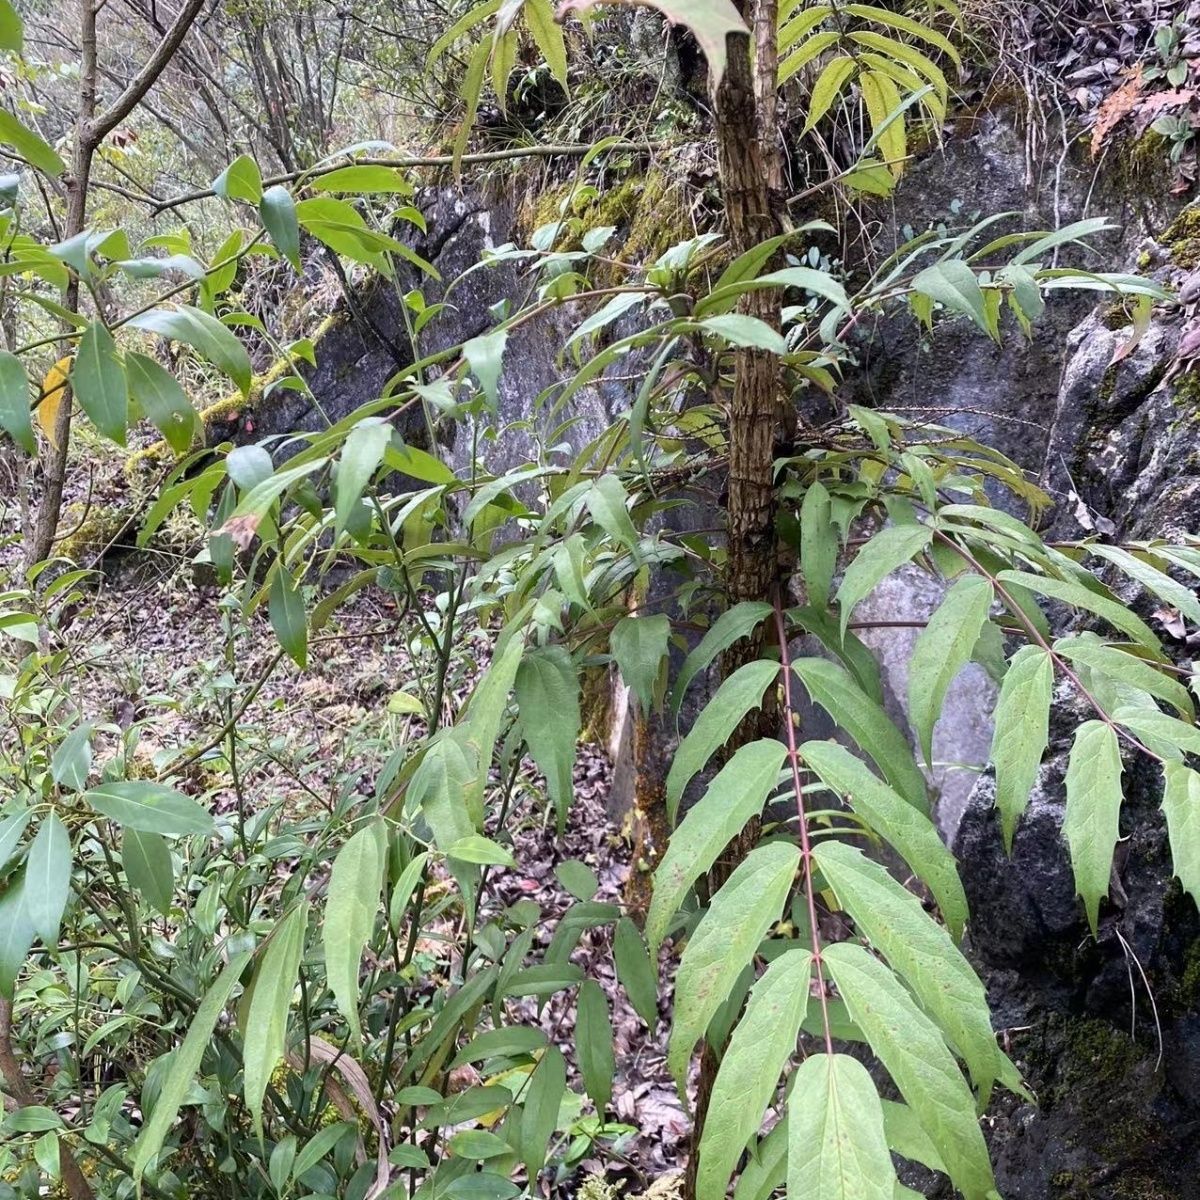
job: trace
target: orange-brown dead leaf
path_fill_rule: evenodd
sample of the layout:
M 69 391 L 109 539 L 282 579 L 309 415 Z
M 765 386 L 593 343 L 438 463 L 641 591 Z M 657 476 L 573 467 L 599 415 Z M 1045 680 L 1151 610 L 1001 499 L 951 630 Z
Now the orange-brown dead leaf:
M 1136 108 L 1141 97 L 1143 81 L 1140 63 L 1125 82 L 1101 102 L 1097 111 L 1097 117 L 1092 129 L 1091 152 L 1093 158 L 1097 157 L 1103 147 L 1105 140 L 1117 125 Z
M 239 551 L 245 552 L 251 545 L 262 517 L 256 513 L 232 517 L 224 524 L 218 532 L 228 534 L 231 538 Z

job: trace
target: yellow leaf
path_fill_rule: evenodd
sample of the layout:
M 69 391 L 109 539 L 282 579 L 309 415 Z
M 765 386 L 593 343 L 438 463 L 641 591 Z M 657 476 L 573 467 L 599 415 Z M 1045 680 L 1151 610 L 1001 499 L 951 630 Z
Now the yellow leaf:
M 57 446 L 55 431 L 57 416 L 66 389 L 72 356 L 63 356 L 47 372 L 43 380 L 41 389 L 43 396 L 37 410 L 38 421 L 44 433 L 52 445 Z

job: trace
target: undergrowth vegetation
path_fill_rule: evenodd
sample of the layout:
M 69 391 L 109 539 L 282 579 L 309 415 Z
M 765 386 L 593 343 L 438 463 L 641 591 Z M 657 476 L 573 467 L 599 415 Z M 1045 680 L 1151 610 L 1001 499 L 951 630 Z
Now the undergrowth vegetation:
M 967 1200 L 998 1195 L 980 1120 L 998 1089 L 1029 1095 L 996 1037 L 983 984 L 962 948 L 972 918 L 957 867 L 933 820 L 933 739 L 951 683 L 972 662 L 1000 681 L 991 762 L 1006 845 L 1038 787 L 1057 693 L 1087 708 L 1071 739 L 1063 828 L 1081 906 L 1095 935 L 1107 901 L 1127 771 L 1155 771 L 1178 879 L 1200 898 L 1200 743 L 1191 678 L 1143 615 L 1152 603 L 1200 625 L 1198 541 L 1045 541 L 1038 531 L 1050 498 L 1008 457 L 952 429 L 840 401 L 858 323 L 880 315 L 938 333 L 955 320 L 998 342 L 1027 336 L 1056 291 L 1088 292 L 1145 320 L 1164 289 L 1086 258 L 1103 218 L 1032 232 L 1003 214 L 918 234 L 880 264 L 837 264 L 831 224 L 783 220 L 788 195 L 818 182 L 784 177 L 775 97 L 805 80 L 806 128 L 837 144 L 818 186 L 884 197 L 947 114 L 963 16 L 950 0 L 931 5 L 662 3 L 704 51 L 711 83 L 720 222 L 702 221 L 689 182 L 631 169 L 650 148 L 613 134 L 561 149 L 575 176 L 527 206 L 528 237 L 491 248 L 454 279 L 417 250 L 433 201 L 416 186 L 422 161 L 366 142 L 325 153 L 333 97 L 268 110 L 278 163 L 240 152 L 207 186 L 153 199 L 158 213 L 223 202 L 221 243 L 96 221 L 87 204 L 93 159 L 146 94 L 96 104 L 96 7 L 86 2 L 79 124 L 58 148 L 6 109 L 0 139 L 22 169 L 4 184 L 0 421 L 23 474 L 0 611 L 5 726 L 0 738 L 0 1195 L 499 1199 L 580 1189 L 582 1164 L 622 1164 L 635 1130 L 614 1099 L 616 1005 L 632 1010 L 648 1039 L 667 1028 L 666 1069 L 695 1120 L 688 1174 L 641 1190 L 702 1200 L 901 1198 L 904 1160 L 941 1174 Z M 667 838 L 634 867 L 653 876 L 648 907 L 574 857 L 553 864 L 565 902 L 548 910 L 509 885 L 546 866 L 519 859 L 533 829 L 554 840 L 576 821 L 581 742 L 597 677 L 626 696 L 642 733 L 656 723 L 677 735 L 655 814 Z M 273 273 L 393 288 L 406 352 L 377 397 L 329 415 L 310 384 L 323 339 L 277 323 L 250 283 L 258 263 Z M 453 58 L 466 113 L 439 166 L 467 166 L 477 112 L 489 93 L 503 114 L 546 75 L 568 95 L 574 4 L 488 2 L 453 14 L 426 54 L 439 71 Z M 182 641 L 166 690 L 122 703 L 108 622 L 126 621 L 97 566 L 115 539 L 177 557 L 177 582 L 207 614 L 200 646 Z M 855 610 L 902 568 L 934 580 L 941 598 L 907 660 L 906 723 L 896 720 Z M 369 703 L 336 716 L 337 742 L 296 736 L 286 699 L 261 706 L 280 674 L 315 683 L 352 669 L 357 638 L 377 648 Z M 83 538 L 96 498 L 62 508 L 82 461 L 141 447 L 134 522 Z M 297 393 L 324 419 L 319 429 L 256 437 L 252 420 L 214 445 L 221 414 L 250 415 L 273 394 Z M 512 372 L 530 333 L 559 337 L 556 380 L 535 394 L 513 393 Z M 484 272 L 508 272 L 521 286 L 465 336 L 456 303 Z M 714 530 L 672 520 L 701 489 L 717 497 Z M 201 7 L 184 4 L 157 51 L 161 72 Z M 0 46 L 19 63 L 22 19 L 0 0 Z M 591 430 L 580 406 L 620 384 L 621 401 Z M 822 740 L 804 727 L 820 711 L 837 733 Z M 254 13 L 227 13 L 250 38 Z M 304 117 L 293 141 L 278 116 Z

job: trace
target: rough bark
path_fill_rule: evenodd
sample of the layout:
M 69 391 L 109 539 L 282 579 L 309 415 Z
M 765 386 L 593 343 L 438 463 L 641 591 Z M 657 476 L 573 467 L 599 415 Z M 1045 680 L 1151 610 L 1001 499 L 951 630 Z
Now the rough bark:
M 781 556 L 775 531 L 774 462 L 785 441 L 790 441 L 795 417 L 780 385 L 777 359 L 765 351 L 743 348 L 734 355 L 735 380 L 729 415 L 729 468 L 727 514 L 727 594 L 731 605 L 745 600 L 771 600 L 781 584 Z M 755 93 L 748 35 L 729 35 L 727 68 L 715 98 L 718 155 L 731 251 L 737 256 L 781 233 L 784 227 L 760 138 L 775 147 L 778 135 L 772 126 L 764 129 Z M 685 1200 L 694 1200 L 699 1146 L 720 1058 L 706 1043 L 701 1058 L 693 1130 L 684 1188 Z M 754 821 L 729 846 L 708 877 L 707 888 L 710 894 L 719 888 L 757 840 L 758 826 Z M 726 747 L 729 752 L 768 733 L 776 718 L 771 696 L 762 708 L 744 721 Z M 746 293 L 739 310 L 779 328 L 778 294 L 765 289 Z M 762 636 L 745 639 L 721 659 L 724 676 L 763 653 Z M 770 51 L 773 60 L 774 19 L 771 15 Z

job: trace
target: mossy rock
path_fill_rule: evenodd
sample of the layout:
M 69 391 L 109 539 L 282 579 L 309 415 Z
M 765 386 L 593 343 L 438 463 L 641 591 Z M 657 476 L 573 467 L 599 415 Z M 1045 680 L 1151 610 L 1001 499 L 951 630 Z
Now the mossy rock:
M 211 446 L 236 437 L 239 432 L 252 433 L 254 428 L 254 416 L 270 398 L 271 386 L 303 369 L 304 364 L 283 355 L 266 371 L 253 377 L 248 395 L 235 390 L 199 411 L 201 435 L 198 446 Z M 125 462 L 126 475 L 133 478 L 155 474 L 167 469 L 177 461 L 177 455 L 165 441 L 159 440 L 132 453 Z M 322 338 L 347 318 L 339 311 L 324 318 L 308 338 L 317 348 Z
M 84 566 L 93 564 L 125 541 L 133 542 L 134 512 L 128 508 L 101 506 L 90 506 L 80 503 L 74 503 L 64 507 L 59 526 L 67 531 L 55 548 L 55 553 Z
M 1161 240 L 1164 247 L 1171 255 L 1176 266 L 1186 270 L 1193 270 L 1200 265 L 1200 204 L 1194 204 L 1181 211 L 1164 233 Z

